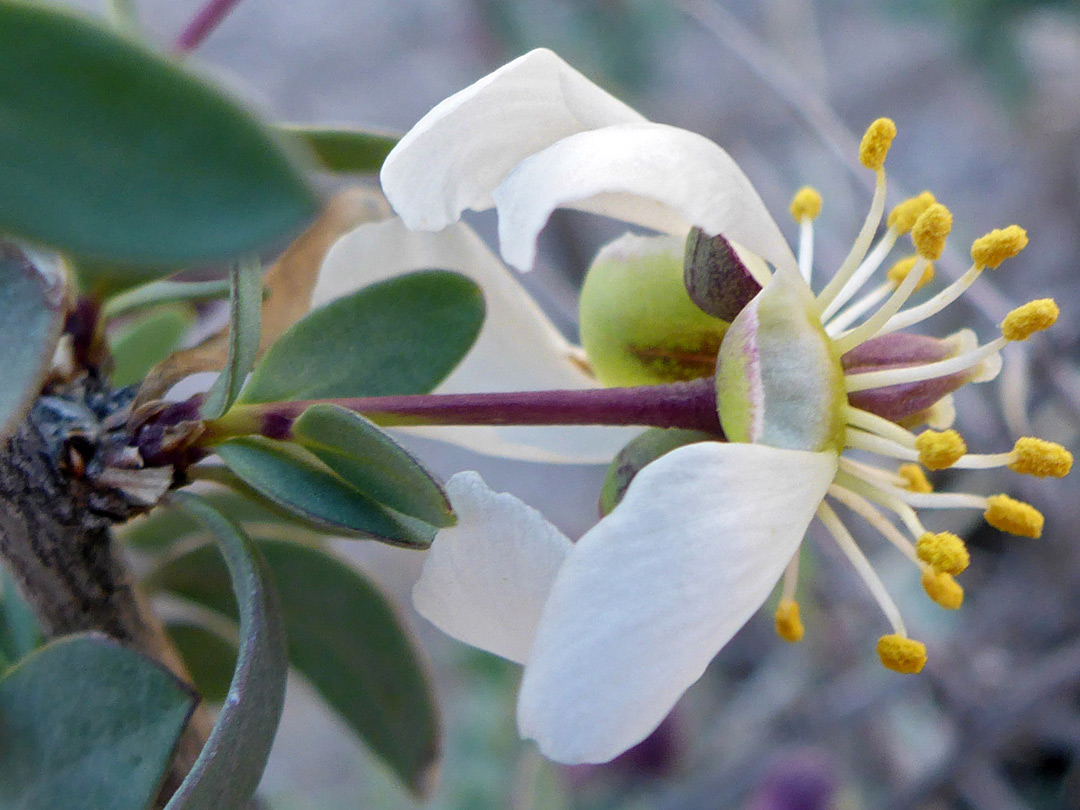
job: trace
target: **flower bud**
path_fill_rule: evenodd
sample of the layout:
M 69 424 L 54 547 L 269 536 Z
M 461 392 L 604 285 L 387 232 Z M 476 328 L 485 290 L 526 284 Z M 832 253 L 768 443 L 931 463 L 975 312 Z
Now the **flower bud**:
M 718 348 L 729 324 L 702 312 L 691 300 L 683 283 L 683 240 L 673 237 L 643 237 L 627 234 L 602 248 L 586 275 L 579 302 L 581 341 L 596 378 L 605 386 L 628 386 L 667 383 L 713 375 Z

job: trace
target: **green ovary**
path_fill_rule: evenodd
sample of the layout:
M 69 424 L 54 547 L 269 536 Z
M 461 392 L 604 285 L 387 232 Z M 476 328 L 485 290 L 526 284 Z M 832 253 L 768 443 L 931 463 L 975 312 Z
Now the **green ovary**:
M 684 239 L 673 237 L 640 237 L 627 234 L 603 248 L 593 263 L 585 279 L 579 303 L 581 341 L 595 376 L 605 386 L 653 385 L 708 376 L 714 373 L 717 354 L 728 324 L 701 311 L 690 299 L 683 282 Z
M 822 326 L 814 298 L 800 280 L 777 274 L 754 300 L 734 320 L 719 351 L 716 381 L 719 417 L 728 440 L 759 443 L 779 448 L 815 451 L 830 449 L 840 452 L 844 441 L 846 396 L 840 360 Z

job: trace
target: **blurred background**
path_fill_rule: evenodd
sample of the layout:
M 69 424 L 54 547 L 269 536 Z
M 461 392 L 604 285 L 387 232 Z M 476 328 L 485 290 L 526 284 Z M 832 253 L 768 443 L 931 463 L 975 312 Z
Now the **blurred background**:
M 1006 371 L 997 381 L 960 392 L 958 426 L 975 452 L 999 451 L 1029 431 L 1075 449 L 1080 405 L 1077 344 L 1080 304 L 1080 2 L 1057 0 L 491 0 L 244 0 L 190 60 L 275 120 L 406 130 L 435 103 L 527 49 L 545 45 L 653 119 L 699 131 L 731 151 L 783 225 L 790 194 L 804 183 L 819 187 L 826 201 L 817 234 L 818 266 L 827 272 L 843 259 L 869 204 L 872 175 L 856 164 L 857 141 L 865 125 L 882 114 L 894 118 L 900 131 L 889 157 L 891 204 L 926 187 L 953 210 L 957 226 L 938 273 L 951 278 L 966 270 L 969 241 L 992 228 L 1016 222 L 1028 229 L 1032 244 L 931 324 L 935 335 L 966 325 L 989 338 L 1008 309 L 1031 298 L 1055 296 L 1064 312 L 1052 333 L 1006 352 Z M 806 641 L 790 647 L 774 637 L 769 608 L 745 626 L 652 739 L 608 766 L 566 769 L 544 762 L 531 745 L 518 741 L 512 718 L 519 668 L 446 639 L 410 612 L 407 596 L 420 559 L 394 548 L 341 546 L 398 600 L 430 662 L 445 715 L 445 760 L 426 808 L 609 808 L 801 810 L 850 809 L 1067 810 L 1080 807 L 1080 492 L 1075 479 L 1048 483 L 1002 473 L 937 475 L 939 486 L 988 493 L 1007 491 L 1032 502 L 1048 517 L 1042 541 L 1009 538 L 961 514 L 929 524 L 967 536 L 973 555 L 963 610 L 946 614 L 923 595 L 915 568 L 869 534 L 864 546 L 904 612 L 913 636 L 930 646 L 930 662 L 921 677 L 901 677 L 880 668 L 872 643 L 887 627 L 843 558 L 812 531 L 802 574 Z M 415 803 L 324 712 L 304 684 L 296 681 L 263 789 L 274 810 L 415 807 Z M 492 487 L 520 495 L 576 538 L 594 521 L 603 468 L 553 467 L 486 459 L 453 448 L 416 444 L 437 473 L 478 468 Z M 557 213 L 542 240 L 542 266 L 525 280 L 563 330 L 573 336 L 576 287 L 598 245 L 619 233 L 608 223 Z M 151 38 L 166 48 L 200 4 L 191 0 L 142 0 L 137 7 Z M 100 11 L 101 1 L 79 0 L 76 5 Z M 478 217 L 480 231 L 491 233 L 492 219 Z

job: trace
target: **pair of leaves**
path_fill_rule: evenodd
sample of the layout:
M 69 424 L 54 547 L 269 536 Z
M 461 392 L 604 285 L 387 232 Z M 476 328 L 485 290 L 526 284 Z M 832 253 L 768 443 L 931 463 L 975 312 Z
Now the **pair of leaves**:
M 263 540 L 257 543 L 278 585 L 291 662 L 350 727 L 415 793 L 422 793 L 438 751 L 438 723 L 430 687 L 393 610 L 366 579 L 336 559 L 316 549 L 288 542 Z M 220 556 L 212 546 L 202 546 L 164 564 L 148 580 L 149 587 L 170 591 L 225 616 L 236 617 L 236 608 Z M 227 662 L 220 638 L 203 630 L 191 664 L 200 690 L 216 690 Z M 208 670 L 207 650 L 218 660 L 216 671 Z
M 0 681 L 0 807 L 30 810 L 43 807 L 60 810 L 144 810 L 155 797 L 177 741 L 197 700 L 187 687 L 161 665 L 100 635 L 88 634 L 54 642 L 29 655 Z M 288 664 L 280 608 L 264 559 L 243 532 L 196 496 L 180 493 L 174 496 L 218 541 L 225 562 L 218 557 L 222 585 L 233 599 L 240 626 L 240 648 L 222 709 L 207 742 L 191 770 L 167 804 L 167 810 L 201 810 L 242 806 L 256 791 L 280 717 Z M 72 689 L 72 672 L 79 672 L 79 688 Z

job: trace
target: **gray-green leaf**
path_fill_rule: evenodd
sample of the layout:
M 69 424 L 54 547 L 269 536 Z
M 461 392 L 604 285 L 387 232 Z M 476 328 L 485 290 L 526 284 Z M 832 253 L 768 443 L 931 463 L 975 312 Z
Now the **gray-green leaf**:
M 417 794 L 423 794 L 439 749 L 438 719 L 429 685 L 400 621 L 380 593 L 365 578 L 336 559 L 316 549 L 284 541 L 258 541 L 278 585 L 289 641 L 290 663 L 303 674 L 363 741 Z M 235 616 L 235 608 L 221 559 L 212 546 L 203 546 L 166 563 L 149 577 L 151 587 L 168 590 L 225 615 Z
M 100 294 L 163 276 L 163 268 L 232 257 L 299 230 L 317 207 L 313 192 L 282 143 L 244 109 L 201 80 L 131 39 L 75 14 L 38 4 L 2 2 L 0 8 L 0 193 L 0 230 L 24 236 L 96 262 L 81 278 Z
M 144 810 L 156 794 L 178 738 L 197 700 L 187 687 L 161 665 L 100 635 L 89 634 L 57 640 L 30 655 L 0 680 L 0 747 L 3 765 L 0 769 L 0 805 L 7 810 Z
M 63 323 L 65 311 L 65 277 L 57 260 L 43 254 L 28 253 L 9 242 L 0 242 L 0 381 L 0 439 L 8 436 L 22 419 L 39 393 L 41 382 L 51 363 Z M 0 207 L 7 192 L 0 179 Z M 0 177 L 7 162 L 6 155 L 0 162 Z M 0 100 L 0 133 L 3 127 L 2 104 Z M 0 66 L 4 62 L 0 49 Z
M 480 288 L 465 276 L 447 271 L 431 270 L 406 275 L 374 284 L 313 311 L 282 336 L 257 365 L 239 400 L 244 403 L 422 393 L 429 392 L 452 371 L 472 346 L 483 322 L 484 304 Z
M 409 547 L 428 547 L 434 534 L 434 527 L 393 511 L 375 502 L 345 481 L 300 447 L 259 437 L 245 437 L 218 444 L 214 449 L 233 473 L 262 495 L 282 507 L 328 529 L 359 534 L 393 544 Z
M 256 358 L 261 335 L 262 283 L 262 266 L 257 257 L 247 257 L 234 265 L 230 270 L 230 314 L 228 338 L 228 352 L 226 364 L 205 397 L 200 414 L 206 419 L 213 419 L 222 415 L 235 401 Z
M 382 430 L 362 416 L 332 404 L 317 404 L 308 408 L 292 425 L 292 439 L 310 451 L 351 485 L 374 500 L 403 513 L 439 527 L 453 525 L 454 517 L 449 501 L 441 486 L 419 462 Z
M 183 305 L 160 308 L 126 324 L 109 337 L 110 351 L 115 362 L 110 380 L 115 387 L 122 387 L 136 383 L 143 379 L 151 368 L 171 353 L 196 320 L 193 311 Z
M 179 491 L 172 496 L 202 522 L 215 538 L 224 558 L 239 609 L 240 639 L 239 655 L 227 697 L 209 738 L 191 770 L 166 806 L 166 810 L 211 810 L 240 807 L 253 795 L 263 772 L 282 710 L 288 668 L 285 635 L 279 603 L 267 565 L 256 547 L 238 527 L 197 496 Z

